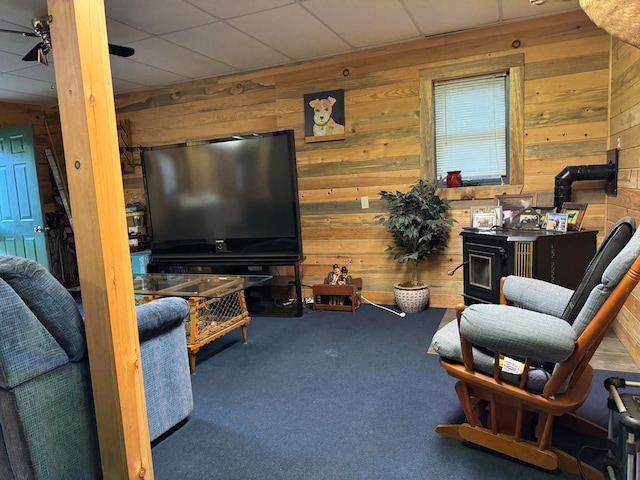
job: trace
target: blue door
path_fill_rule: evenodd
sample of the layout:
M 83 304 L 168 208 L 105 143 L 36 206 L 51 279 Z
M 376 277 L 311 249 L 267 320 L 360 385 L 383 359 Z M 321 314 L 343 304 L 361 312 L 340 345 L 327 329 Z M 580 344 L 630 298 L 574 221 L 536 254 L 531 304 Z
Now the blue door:
M 35 155 L 33 125 L 22 125 L 0 129 L 0 253 L 33 259 L 49 269 L 47 250 L 47 235 L 43 217 L 37 173 L 37 164 Z

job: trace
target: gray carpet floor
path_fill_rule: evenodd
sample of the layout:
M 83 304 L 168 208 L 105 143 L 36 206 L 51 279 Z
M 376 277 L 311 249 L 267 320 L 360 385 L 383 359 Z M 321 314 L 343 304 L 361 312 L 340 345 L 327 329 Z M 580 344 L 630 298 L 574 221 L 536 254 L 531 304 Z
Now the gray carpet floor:
M 364 305 L 354 314 L 347 312 L 308 312 L 302 317 L 253 317 L 249 329 L 249 344 L 243 344 L 238 331 L 217 340 L 198 353 L 196 373 L 192 377 L 195 406 L 189 421 L 153 446 L 152 452 L 156 479 L 283 480 L 400 480 L 469 478 L 493 480 L 522 478 L 530 480 L 564 478 L 560 472 L 547 472 L 462 442 L 435 434 L 436 424 L 460 422 L 463 418 L 453 387 L 455 382 L 439 365 L 437 355 L 427 354 L 431 339 L 443 319 L 444 309 L 431 309 L 402 318 L 369 305 Z M 600 423 L 607 421 L 606 392 L 598 382 L 584 408 L 587 416 Z M 585 439 L 569 439 L 577 449 Z

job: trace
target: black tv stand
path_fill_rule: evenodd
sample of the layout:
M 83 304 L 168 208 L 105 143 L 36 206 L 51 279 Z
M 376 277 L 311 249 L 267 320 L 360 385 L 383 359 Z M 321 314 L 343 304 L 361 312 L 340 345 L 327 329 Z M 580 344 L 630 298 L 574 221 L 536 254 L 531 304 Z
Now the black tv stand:
M 303 305 L 300 266 L 302 259 L 297 255 L 258 255 L 254 256 L 227 254 L 199 255 L 195 254 L 152 254 L 151 260 L 147 268 L 150 273 L 164 272 L 169 273 L 207 273 L 237 275 L 258 275 L 268 273 L 269 267 L 286 266 L 293 266 L 294 272 L 293 281 L 287 280 L 292 277 L 275 277 L 268 283 L 248 289 L 245 293 L 250 313 L 270 315 L 286 315 L 292 311 L 300 318 L 303 314 Z M 273 292 L 291 286 L 295 286 L 295 302 L 287 308 L 270 308 L 265 306 L 263 301 L 261 305 L 252 305 L 253 294 L 268 289 Z M 268 297 L 270 303 L 274 302 L 271 293 Z

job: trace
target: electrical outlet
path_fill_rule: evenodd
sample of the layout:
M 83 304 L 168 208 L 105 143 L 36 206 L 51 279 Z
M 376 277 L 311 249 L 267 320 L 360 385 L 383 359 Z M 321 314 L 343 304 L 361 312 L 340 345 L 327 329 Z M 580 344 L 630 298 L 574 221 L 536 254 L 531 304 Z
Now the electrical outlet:
M 369 207 L 369 201 L 368 196 L 365 196 L 361 197 L 361 203 L 362 209 L 368 209 Z

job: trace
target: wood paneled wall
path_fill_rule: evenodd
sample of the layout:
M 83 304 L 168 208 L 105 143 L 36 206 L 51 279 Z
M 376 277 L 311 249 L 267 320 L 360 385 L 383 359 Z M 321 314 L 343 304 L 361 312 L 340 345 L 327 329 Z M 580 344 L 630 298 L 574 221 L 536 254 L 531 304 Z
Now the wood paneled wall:
M 495 193 L 520 191 L 537 192 L 542 205 L 552 205 L 554 177 L 567 165 L 604 163 L 607 134 L 608 66 L 608 36 L 594 26 L 581 11 L 554 17 L 428 39 L 245 74 L 217 78 L 120 96 L 116 100 L 118 118 L 130 120 L 134 145 L 150 146 L 251 132 L 290 128 L 295 129 L 304 250 L 303 283 L 309 286 L 322 280 L 333 263 L 348 265 L 351 273 L 364 278 L 364 296 L 373 301 L 393 304 L 393 283 L 409 278 L 408 266 L 398 264 L 384 251 L 391 238 L 373 217 L 385 211 L 377 193 L 382 189 L 405 189 L 420 176 L 420 70 L 442 64 L 523 53 L 525 62 L 524 149 L 524 185 L 497 190 L 484 187 L 442 193 L 455 199 L 451 214 L 458 221 L 446 251 L 431 258 L 421 266 L 421 278 L 430 284 L 432 306 L 450 306 L 460 301 L 462 289 L 461 271 L 449 277 L 447 271 L 462 262 L 461 227 L 468 224 L 470 206 L 490 203 Z M 306 144 L 304 138 L 303 94 L 334 89 L 345 90 L 346 140 Z M 595 182 L 574 185 L 574 200 L 590 202 L 585 227 L 604 230 L 604 186 Z M 139 170 L 125 178 L 126 195 L 132 196 L 142 190 Z M 368 196 L 370 209 L 361 209 L 361 197 Z
M 639 180 L 640 162 L 640 50 L 614 38 L 611 49 L 611 92 L 610 115 L 610 135 L 609 140 L 610 148 L 619 147 L 619 188 L 617 197 L 608 197 L 606 215 L 608 227 L 625 214 L 633 216 L 640 227 L 640 184 Z M 615 332 L 636 362 L 640 365 L 640 293 L 637 288 L 628 299 L 613 327 Z
M 386 211 L 377 193 L 381 190 L 405 189 L 419 178 L 421 169 L 420 71 L 440 66 L 517 54 L 524 56 L 524 104 L 523 115 L 524 139 L 518 139 L 523 149 L 524 184 L 497 188 L 481 187 L 443 190 L 441 194 L 455 200 L 451 216 L 458 220 L 446 250 L 421 265 L 421 278 L 430 285 L 432 306 L 452 307 L 462 299 L 462 270 L 449 277 L 446 272 L 462 261 L 461 227 L 469 224 L 469 207 L 491 203 L 495 193 L 538 192 L 539 205 L 553 205 L 554 178 L 565 166 L 604 163 L 608 130 L 609 38 L 580 11 L 556 16 L 432 38 L 259 71 L 192 82 L 118 96 L 116 102 L 118 120 L 130 120 L 133 145 L 151 146 L 254 132 L 287 129 L 295 129 L 305 262 L 302 267 L 304 285 L 319 283 L 335 263 L 348 266 L 352 275 L 364 278 L 364 297 L 375 302 L 393 304 L 393 283 L 409 279 L 409 266 L 397 263 L 384 251 L 391 238 L 373 217 Z M 345 90 L 346 140 L 311 143 L 304 143 L 303 94 L 336 89 Z M 572 200 L 590 202 L 583 226 L 604 231 L 605 196 L 603 182 L 576 182 Z M 139 165 L 134 173 L 124 175 L 126 201 L 142 192 L 143 184 Z M 361 197 L 368 196 L 370 209 L 361 209 Z

